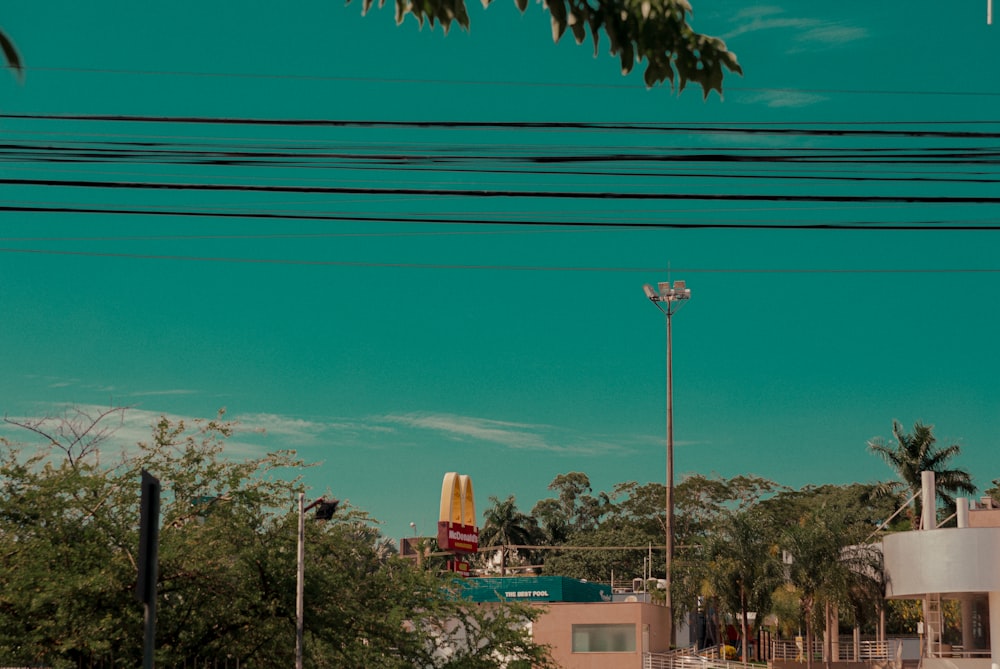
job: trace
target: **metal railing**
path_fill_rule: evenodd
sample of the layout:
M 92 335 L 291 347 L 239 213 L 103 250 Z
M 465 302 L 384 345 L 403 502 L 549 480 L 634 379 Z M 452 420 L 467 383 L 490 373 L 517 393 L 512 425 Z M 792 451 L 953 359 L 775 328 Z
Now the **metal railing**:
M 937 652 L 931 655 L 931 657 L 942 658 L 987 658 L 991 656 L 991 649 L 967 649 L 961 645 L 955 645 L 941 644 Z
M 853 643 L 846 644 L 840 643 L 839 656 L 842 661 L 878 661 L 887 660 L 891 658 L 890 642 L 886 640 L 879 641 L 874 640 L 870 641 L 860 641 L 856 654 Z
M 895 640 L 861 640 L 856 647 L 853 641 L 847 640 L 836 643 L 836 656 L 839 661 L 854 662 L 882 661 L 891 659 L 895 653 L 895 648 L 899 642 Z M 772 658 L 776 660 L 795 661 L 804 661 L 806 654 L 806 648 L 800 646 L 798 641 L 784 640 L 773 640 L 771 644 Z M 812 647 L 812 659 L 817 660 L 823 660 L 823 644 L 821 640 L 814 640 Z
M 761 669 L 767 665 L 728 661 L 706 657 L 695 653 L 689 649 L 667 653 L 643 653 L 643 669 Z
M 771 657 L 776 660 L 795 661 L 805 658 L 807 652 L 804 641 L 786 640 L 772 640 L 771 645 Z M 812 659 L 822 659 L 823 650 L 821 641 L 814 640 L 812 646 Z

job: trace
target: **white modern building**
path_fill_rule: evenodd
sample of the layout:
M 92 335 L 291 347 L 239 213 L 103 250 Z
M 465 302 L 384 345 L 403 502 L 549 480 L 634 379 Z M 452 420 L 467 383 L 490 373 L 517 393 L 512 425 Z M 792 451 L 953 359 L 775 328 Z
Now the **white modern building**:
M 924 602 L 921 666 L 925 669 L 1000 669 L 1000 510 L 988 497 L 970 508 L 969 500 L 959 499 L 956 512 L 957 527 L 936 527 L 933 473 L 925 472 L 923 483 L 923 513 L 920 530 L 890 534 L 883 537 L 884 566 L 886 582 L 886 597 L 892 599 L 918 599 Z M 944 639 L 944 608 L 949 600 L 958 602 L 961 614 L 961 639 Z M 995 639 L 997 648 L 990 642 Z

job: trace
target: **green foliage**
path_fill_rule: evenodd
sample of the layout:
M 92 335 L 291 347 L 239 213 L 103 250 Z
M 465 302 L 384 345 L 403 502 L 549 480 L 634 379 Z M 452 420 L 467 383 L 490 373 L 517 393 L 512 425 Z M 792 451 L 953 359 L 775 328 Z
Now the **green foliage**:
M 886 600 L 886 630 L 888 634 L 914 636 L 918 635 L 918 624 L 924 620 L 923 600 L 894 600 Z M 943 623 L 942 642 L 952 644 L 962 644 L 961 619 L 961 601 L 953 599 L 942 599 L 941 604 L 942 619 Z
M 238 661 L 244 668 L 288 665 L 295 646 L 295 606 L 298 517 L 292 502 L 301 486 L 298 473 L 304 465 L 292 453 L 280 452 L 239 460 L 224 458 L 223 447 L 236 428 L 221 414 L 212 420 L 183 423 L 161 418 L 153 427 L 152 439 L 110 460 L 100 452 L 111 432 L 105 426 L 125 410 L 115 408 L 94 417 L 78 410 L 59 418 L 15 423 L 45 440 L 44 446 L 24 450 L 5 444 L 0 454 L 0 656 L 7 662 L 60 669 L 83 666 L 138 667 L 143 638 L 142 609 L 134 599 L 140 470 L 147 469 L 163 484 L 158 586 L 157 665 L 183 666 L 195 658 L 201 663 Z M 526 626 L 540 612 L 524 606 L 475 607 L 455 596 L 453 583 L 433 570 L 416 568 L 390 551 L 364 514 L 346 504 L 331 521 L 310 520 L 306 526 L 305 645 L 307 667 L 497 667 L 507 660 L 523 660 L 540 667 L 550 667 L 546 649 L 533 643 Z
M 873 627 L 882 598 L 881 566 L 878 554 L 867 547 L 879 525 L 894 512 L 894 500 L 872 496 L 878 484 L 825 485 L 794 490 L 750 474 L 729 478 L 688 476 L 675 489 L 675 526 L 678 550 L 672 565 L 672 601 L 678 621 L 691 611 L 709 609 L 732 617 L 741 626 L 744 612 L 757 611 L 755 624 L 760 625 L 769 611 L 775 614 L 780 628 L 790 633 L 808 622 L 810 631 L 827 602 L 837 605 L 845 621 Z M 558 495 L 538 502 L 532 515 L 542 520 L 551 545 L 566 548 L 543 552 L 545 573 L 607 582 L 613 573 L 617 582 L 648 574 L 662 579 L 664 566 L 665 486 L 655 483 L 622 482 L 609 494 L 593 494 L 586 474 L 575 472 L 556 477 L 550 487 Z M 791 564 L 781 564 L 782 550 L 794 560 Z M 493 500 L 496 510 L 510 505 Z
M 748 657 L 747 643 L 752 634 L 748 621 L 749 612 L 765 612 L 770 610 L 772 594 L 784 580 L 778 555 L 776 534 L 763 515 L 755 509 L 732 512 L 724 517 L 702 553 L 705 576 L 706 594 L 712 596 L 723 612 L 732 615 L 740 625 L 742 642 L 741 657 Z M 758 626 L 763 619 L 763 615 L 755 618 L 754 625 Z
M 802 619 L 806 625 L 806 648 L 811 647 L 814 630 L 824 613 L 826 604 L 834 604 L 850 612 L 855 612 L 864 608 L 875 610 L 881 601 L 883 591 L 881 553 L 869 544 L 858 543 L 857 529 L 844 525 L 837 519 L 829 519 L 819 511 L 804 516 L 799 522 L 786 527 L 780 538 L 780 546 L 792 560 L 786 567 L 786 579 L 798 592 Z M 807 666 L 811 666 L 811 656 L 807 653 Z
M 899 481 L 885 483 L 876 491 L 879 495 L 892 497 L 900 501 L 919 492 L 922 486 L 921 472 L 935 471 L 935 486 L 938 502 L 948 508 L 954 508 L 954 496 L 961 492 L 974 493 L 975 489 L 968 471 L 958 468 L 950 468 L 948 463 L 960 453 L 960 446 L 956 443 L 943 448 L 938 447 L 933 432 L 933 427 L 917 421 L 914 425 L 912 433 L 907 433 L 901 424 L 894 420 L 892 427 L 893 441 L 877 437 L 868 441 L 869 450 L 883 459 L 896 473 Z M 921 512 L 920 500 L 918 495 L 911 503 L 909 510 L 912 527 L 916 528 Z
M 776 526 L 786 526 L 797 522 L 811 514 L 820 513 L 827 519 L 856 529 L 856 533 L 866 536 L 875 530 L 896 511 L 897 503 L 895 499 L 878 494 L 882 484 L 869 484 L 855 483 L 843 485 L 806 486 L 799 490 L 782 490 L 772 497 L 759 503 L 761 510 L 769 516 Z
M 480 546 L 486 548 L 497 547 L 501 555 L 500 576 L 505 575 L 507 565 L 513 551 L 522 556 L 531 557 L 532 551 L 523 549 L 511 549 L 510 546 L 521 546 L 534 545 L 541 537 L 541 532 L 533 518 L 523 513 L 517 507 L 514 495 L 502 501 L 494 496 L 490 496 L 491 505 L 484 511 L 484 522 L 479 535 Z M 489 559 L 491 553 L 484 553 L 484 558 Z
M 601 493 L 595 497 L 591 494 L 592 490 L 589 479 L 586 474 L 579 472 L 557 475 L 547 488 L 557 493 L 557 497 L 540 500 L 532 509 L 531 516 L 538 521 L 550 544 L 557 545 L 568 541 L 573 534 L 590 531 L 596 528 L 609 508 L 611 501 L 607 494 Z
M 1000 479 L 993 479 L 991 483 L 992 483 L 992 487 L 986 490 L 986 494 L 992 498 L 996 502 L 1000 503 Z
M 677 543 L 681 545 L 699 545 L 703 538 L 710 535 L 719 519 L 734 510 L 745 510 L 753 507 L 764 498 L 787 489 L 769 480 L 751 475 L 740 475 L 727 480 L 720 477 L 711 478 L 700 475 L 686 476 L 675 490 L 675 532 Z
M 577 44 L 582 44 L 589 36 L 593 43 L 595 56 L 599 52 L 602 32 L 607 40 L 610 54 L 619 59 L 622 74 L 629 74 L 636 63 L 646 63 L 643 79 L 648 88 L 667 81 L 680 92 L 691 82 L 701 85 L 705 98 L 712 89 L 721 94 L 724 70 L 743 74 L 736 55 L 729 51 L 721 39 L 697 33 L 688 24 L 688 15 L 693 11 L 687 0 L 540 0 L 549 13 L 553 40 L 558 42 L 567 31 L 571 32 Z M 433 26 L 439 22 L 446 33 L 454 21 L 468 31 L 470 21 L 464 0 L 394 0 L 397 25 L 410 13 L 422 27 L 425 22 Z M 375 0 L 362 0 L 362 11 L 367 14 Z M 528 0 L 514 0 L 522 14 L 527 8 Z M 482 0 L 485 8 L 492 0 Z M 378 0 L 379 8 L 386 0 Z
M 574 534 L 572 540 L 564 544 L 569 549 L 565 551 L 552 551 L 546 556 L 545 569 L 547 573 L 600 582 L 608 582 L 613 575 L 618 581 L 629 580 L 643 574 L 643 566 L 650 537 L 639 528 L 616 524 L 610 521 L 595 529 Z M 656 550 L 661 577 L 663 569 L 663 550 Z M 584 547 L 606 547 L 610 550 L 572 550 L 573 546 Z M 613 550 L 616 547 L 633 547 L 628 549 Z
M 802 627 L 803 622 L 799 591 L 790 583 L 786 582 L 772 591 L 770 613 L 776 623 L 777 630 L 782 637 L 789 638 L 795 635 Z

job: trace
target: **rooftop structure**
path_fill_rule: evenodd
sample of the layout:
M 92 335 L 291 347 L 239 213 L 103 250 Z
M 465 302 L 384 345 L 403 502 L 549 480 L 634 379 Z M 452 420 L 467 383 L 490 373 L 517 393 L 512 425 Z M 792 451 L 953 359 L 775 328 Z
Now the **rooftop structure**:
M 982 503 L 982 508 L 970 508 L 968 500 L 958 499 L 957 527 L 943 528 L 936 525 L 933 472 L 925 472 L 923 485 L 924 513 L 920 530 L 890 534 L 883 538 L 886 597 L 890 599 L 919 599 L 924 601 L 923 656 L 921 661 L 923 669 L 989 669 L 1000 666 L 1000 642 L 994 650 L 991 640 L 1000 640 L 1000 512 L 991 501 Z M 961 610 L 961 643 L 947 643 L 944 636 L 942 605 L 944 600 L 958 600 Z

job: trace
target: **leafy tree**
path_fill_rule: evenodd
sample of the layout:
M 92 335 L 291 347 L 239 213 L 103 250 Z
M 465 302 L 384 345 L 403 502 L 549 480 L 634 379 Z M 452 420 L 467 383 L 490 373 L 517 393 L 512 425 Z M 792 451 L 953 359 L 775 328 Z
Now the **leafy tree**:
M 189 657 L 242 657 L 251 662 L 279 650 L 277 631 L 289 625 L 278 613 L 291 611 L 286 589 L 266 586 L 275 579 L 269 570 L 294 572 L 293 565 L 270 564 L 263 574 L 253 558 L 269 540 L 268 509 L 287 504 L 298 479 L 274 479 L 269 473 L 302 464 L 287 452 L 239 462 L 221 459 L 223 440 L 232 433 L 232 425 L 221 417 L 189 426 L 161 419 L 154 428 L 152 440 L 110 459 L 101 450 L 110 443 L 111 423 L 125 412 L 115 408 L 94 415 L 74 409 L 57 418 L 11 422 L 43 438 L 47 444 L 28 455 L 13 446 L 4 451 L 0 497 L 0 537 L 4 599 L 0 611 L 0 653 L 14 659 L 57 667 L 82 665 L 101 657 L 124 666 L 138 665 L 142 625 L 140 609 L 132 598 L 136 568 L 139 471 L 155 472 L 164 484 L 163 527 L 161 533 L 158 631 L 159 657 L 166 663 Z
M 619 579 L 631 579 L 644 573 L 643 562 L 650 545 L 657 547 L 656 552 L 662 555 L 664 488 L 662 484 L 649 484 L 641 486 L 634 482 L 617 484 L 610 496 L 605 493 L 591 496 L 589 479 L 585 474 L 575 472 L 555 477 L 550 489 L 559 491 L 558 497 L 541 500 L 531 512 L 543 520 L 549 545 L 567 547 L 566 551 L 547 551 L 544 555 L 546 572 L 594 581 L 607 581 L 613 573 Z M 616 547 L 632 547 L 620 550 Z
M 545 569 L 547 573 L 598 582 L 608 582 L 613 576 L 617 581 L 630 580 L 643 574 L 643 564 L 651 539 L 641 528 L 624 524 L 618 524 L 609 519 L 593 530 L 574 534 L 571 540 L 564 544 L 566 551 L 553 551 L 545 559 Z M 657 552 L 662 557 L 662 547 Z
M 700 538 L 707 536 L 718 521 L 732 511 L 749 509 L 766 497 L 787 489 L 767 479 L 751 475 L 742 475 L 727 479 L 697 475 L 692 475 L 684 478 L 675 490 L 675 511 L 677 515 L 675 530 L 680 545 L 700 544 Z
M 661 483 L 651 483 L 640 485 L 634 481 L 615 484 L 610 497 L 611 503 L 606 520 L 619 525 L 625 524 L 633 527 L 658 544 L 665 534 L 665 485 Z
M 956 443 L 943 448 L 937 446 L 932 426 L 916 422 L 911 433 L 906 433 L 900 422 L 894 420 L 892 428 L 894 442 L 878 437 L 869 440 L 868 445 L 871 452 L 881 457 L 895 472 L 900 481 L 884 483 L 876 492 L 880 495 L 898 496 L 902 489 L 912 496 L 921 491 L 921 475 L 922 471 L 934 471 L 936 496 L 947 508 L 955 506 L 954 496 L 961 492 L 974 493 L 975 487 L 968 472 L 958 468 L 949 468 L 949 461 L 960 453 L 960 446 Z M 908 510 L 912 527 L 917 527 L 916 521 L 920 516 L 921 505 L 918 496 L 913 499 Z
M 60 669 L 83 666 L 133 667 L 139 665 L 143 631 L 141 609 L 133 598 L 136 575 L 139 473 L 144 469 L 156 474 L 163 484 L 156 664 L 167 666 L 235 660 L 247 668 L 286 664 L 294 645 L 297 518 L 292 502 L 301 485 L 298 473 L 304 465 L 290 452 L 278 452 L 239 461 L 224 457 L 223 446 L 237 427 L 220 415 L 209 421 L 179 422 L 160 418 L 153 427 L 152 439 L 108 459 L 108 424 L 125 410 L 113 409 L 96 415 L 73 411 L 60 418 L 16 422 L 46 441 L 42 446 L 22 449 L 6 443 L 0 451 L 0 657 L 9 662 Z M 510 604 L 485 609 L 462 600 L 454 582 L 391 554 L 365 514 L 346 503 L 331 521 L 308 523 L 305 608 L 307 667 L 355 666 L 452 668 L 501 666 L 517 660 L 550 667 L 546 649 L 533 643 L 527 626 L 539 610 Z
M 875 530 L 897 510 L 895 499 L 877 494 L 883 484 L 869 484 L 856 483 L 845 485 L 806 486 L 798 490 L 783 489 L 772 497 L 760 502 L 759 508 L 770 517 L 775 526 L 784 526 L 797 522 L 808 513 L 820 513 L 825 517 L 852 528 L 854 532 L 866 536 Z
M 506 662 L 520 661 L 541 667 L 552 667 L 546 649 L 533 643 L 526 624 L 540 616 L 539 609 L 511 602 L 487 607 L 468 603 L 461 598 L 461 585 L 449 576 L 440 576 L 432 569 L 415 569 L 408 561 L 392 556 L 387 558 L 370 548 L 375 534 L 369 525 L 347 519 L 333 523 L 312 523 L 308 526 L 306 600 L 311 603 L 306 618 L 307 637 L 305 647 L 312 664 L 316 668 L 364 667 L 449 669 L 504 666 Z
M 991 483 L 992 483 L 992 487 L 986 490 L 986 494 L 992 498 L 996 502 L 1000 503 L 1000 479 L 993 479 Z
M 610 502 L 609 496 L 602 492 L 596 497 L 591 494 L 592 490 L 589 478 L 586 474 L 579 472 L 556 475 L 548 489 L 557 493 L 557 497 L 540 500 L 532 509 L 531 516 L 538 520 L 548 542 L 552 545 L 558 545 L 567 541 L 574 533 L 590 531 L 597 527 Z
M 754 508 L 762 499 L 784 488 L 769 480 L 752 475 L 741 475 L 730 479 L 693 475 L 684 478 L 675 489 L 675 529 L 678 550 L 672 563 L 672 603 L 677 621 L 688 613 L 699 610 L 699 602 L 704 593 L 706 575 L 704 551 L 719 527 L 730 514 Z
M 848 528 L 819 514 L 809 513 L 798 522 L 786 527 L 780 538 L 780 545 L 792 559 L 786 567 L 786 580 L 798 590 L 801 614 L 806 626 L 807 669 L 811 669 L 814 628 L 827 603 L 842 606 L 852 611 L 865 600 L 870 606 L 881 600 L 881 554 L 869 545 L 858 543 Z
M 595 56 L 599 52 L 601 32 L 606 36 L 611 55 L 619 58 L 622 74 L 628 74 L 636 63 L 645 62 L 644 81 L 647 88 L 668 81 L 682 92 L 689 81 L 700 85 L 706 98 L 712 89 L 721 93 L 724 69 L 741 74 L 742 70 L 734 53 L 730 52 L 722 40 L 695 32 L 687 21 L 692 9 L 687 0 L 542 0 L 543 7 L 549 12 L 553 38 L 557 43 L 568 28 L 578 44 L 583 44 L 589 33 L 594 45 Z M 395 12 L 397 24 L 402 22 L 407 14 L 412 14 L 421 26 L 426 20 L 431 26 L 439 22 L 446 33 L 454 21 L 468 31 L 470 21 L 464 0 L 395 0 Z M 362 11 L 367 14 L 375 0 L 362 0 Z M 522 14 L 528 6 L 528 0 L 514 0 Z M 379 8 L 386 0 L 378 0 Z M 487 7 L 491 0 L 482 0 Z
M 759 626 L 765 612 L 771 609 L 771 595 L 782 581 L 781 565 L 777 555 L 776 541 L 765 517 L 754 509 L 729 513 L 719 525 L 708 543 L 704 552 L 706 574 L 710 592 L 720 604 L 722 610 L 731 614 L 740 621 L 743 659 L 748 659 L 748 641 L 750 637 L 749 612 L 754 611 L 760 614 L 755 619 L 755 626 Z
M 501 559 L 500 570 L 501 576 L 505 575 L 511 545 L 533 545 L 540 536 L 540 532 L 534 519 L 517 509 L 515 497 L 511 496 L 502 501 L 495 496 L 490 496 L 491 505 L 484 511 L 484 523 L 479 536 L 480 545 L 485 548 L 498 547 Z

